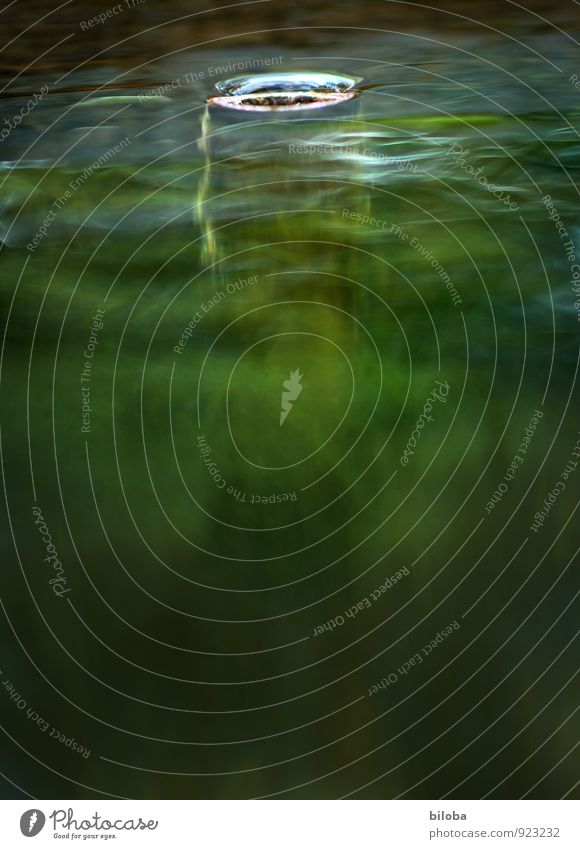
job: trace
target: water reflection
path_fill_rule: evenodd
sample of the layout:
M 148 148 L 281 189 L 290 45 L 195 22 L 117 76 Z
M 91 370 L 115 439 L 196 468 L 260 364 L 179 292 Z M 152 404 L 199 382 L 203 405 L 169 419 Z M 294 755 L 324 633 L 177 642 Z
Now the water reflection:
M 23 128 L 3 141 L 1 224 L 5 314 L 10 314 L 1 380 L 11 399 L 3 414 L 4 474 L 25 582 L 12 556 L 7 608 L 53 688 L 21 663 L 13 634 L 2 624 L 7 663 L 20 668 L 19 689 L 96 753 L 79 764 L 39 737 L 33 751 L 94 792 L 136 796 L 346 795 L 483 795 L 509 775 L 509 794 L 523 793 L 553 765 L 545 748 L 520 772 L 519 761 L 537 748 L 536 714 L 545 710 L 550 732 L 575 706 L 569 690 L 551 707 L 539 691 L 559 692 L 577 666 L 566 648 L 578 625 L 567 606 L 577 588 L 565 565 L 576 548 L 566 526 L 574 505 L 559 497 L 533 546 L 526 542 L 534 516 L 578 439 L 570 409 L 578 360 L 577 317 L 567 254 L 540 198 L 550 193 L 572 239 L 577 237 L 577 106 L 560 84 L 550 109 L 539 96 L 556 84 L 535 66 L 523 82 L 510 76 L 526 47 L 503 49 L 504 71 L 461 52 L 467 43 L 455 33 L 456 65 L 433 40 L 412 52 L 400 42 L 385 67 L 386 42 L 377 36 L 348 58 L 323 60 L 333 72 L 365 78 L 357 97 L 319 111 L 275 109 L 256 114 L 208 106 L 215 80 L 206 70 L 232 64 L 232 51 L 194 52 L 144 74 L 118 67 L 54 85 Z M 28 518 L 32 499 L 43 511 L 68 572 L 71 606 L 55 607 Z M 540 669 L 546 678 L 526 702 L 531 722 L 500 720 Z M 83 788 L 36 773 L 34 792 L 67 798 Z M 537 409 L 543 411 L 520 473 L 507 472 Z M 450 626 L 450 636 L 413 675 L 408 660 Z M 572 787 L 575 767 L 565 762 L 547 793 Z M 474 774 L 488 757 L 494 734 L 508 753 Z M 95 312 L 104 317 L 97 344 L 85 355 Z M 265 92 L 235 89 L 223 71 L 223 96 L 257 96 Z M 369 687 L 397 675 L 397 688 L 368 696 Z M 18 718 L 3 704 L 3 718 L 19 739 Z M 501 484 L 507 488 L 500 507 L 484 510 Z M 46 620 L 30 617 L 30 592 Z M 71 653 L 55 650 L 47 624 Z M 83 405 L 89 403 L 90 431 L 83 431 Z M 566 751 L 568 730 L 561 730 L 557 746 Z M 489 185 L 518 204 L 513 210 Z

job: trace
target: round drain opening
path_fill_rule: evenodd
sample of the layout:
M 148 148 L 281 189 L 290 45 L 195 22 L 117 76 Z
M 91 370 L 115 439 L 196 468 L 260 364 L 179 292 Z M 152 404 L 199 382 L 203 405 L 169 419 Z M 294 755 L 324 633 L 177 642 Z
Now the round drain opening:
M 232 78 L 215 84 L 219 94 L 208 99 L 210 104 L 228 108 L 250 111 L 284 111 L 319 108 L 351 100 L 356 94 L 357 79 L 330 74 L 312 73 L 276 73 Z

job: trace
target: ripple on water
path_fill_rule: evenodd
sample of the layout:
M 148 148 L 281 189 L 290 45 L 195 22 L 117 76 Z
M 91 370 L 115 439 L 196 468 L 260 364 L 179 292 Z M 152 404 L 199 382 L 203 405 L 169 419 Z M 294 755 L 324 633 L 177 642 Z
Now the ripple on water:
M 282 72 L 273 74 L 246 75 L 233 78 L 217 83 L 216 87 L 219 94 L 209 98 L 208 103 L 222 107 L 251 111 L 283 111 L 319 108 L 348 101 L 355 97 L 358 79 L 330 74 L 305 72 L 289 73 Z

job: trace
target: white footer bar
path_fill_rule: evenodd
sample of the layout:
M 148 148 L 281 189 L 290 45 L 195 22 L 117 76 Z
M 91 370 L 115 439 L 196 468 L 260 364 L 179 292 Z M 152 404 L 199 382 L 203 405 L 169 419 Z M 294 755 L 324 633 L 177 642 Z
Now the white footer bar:
M 532 849 L 580 849 L 580 802 L 576 801 L 413 801 L 184 801 L 153 800 L 134 801 L 0 801 L 0 846 L 7 846 L 85 845 L 174 849 L 198 847 L 205 849 L 342 849 L 374 848 L 413 849 L 424 847 L 518 847 Z

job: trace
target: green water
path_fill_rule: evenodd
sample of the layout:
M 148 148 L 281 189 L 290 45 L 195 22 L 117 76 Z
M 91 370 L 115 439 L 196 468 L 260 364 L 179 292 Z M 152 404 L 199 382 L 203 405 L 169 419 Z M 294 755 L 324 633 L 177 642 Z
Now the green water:
M 571 467 L 579 437 L 577 374 L 580 306 L 571 257 L 578 249 L 578 110 L 573 107 L 502 109 L 460 97 L 420 106 L 393 101 L 377 74 L 353 102 L 302 115 L 243 115 L 204 106 L 205 91 L 182 92 L 168 104 L 130 100 L 122 89 L 87 108 L 85 92 L 45 105 L 47 116 L 68 115 L 31 149 L 17 142 L 2 175 L 2 303 L 7 320 L 2 352 L 2 458 L 8 522 L 4 562 L 3 673 L 34 712 L 91 751 L 87 758 L 54 740 L 7 697 L 0 704 L 6 730 L 5 793 L 68 798 L 101 795 L 140 797 L 476 797 L 562 796 L 577 780 L 574 726 L 577 616 L 576 511 L 580 472 Z M 297 369 L 302 388 L 280 425 L 283 385 Z M 34 506 L 48 529 L 62 568 L 50 564 Z M 550 506 L 540 527 L 532 527 L 547 498 Z

